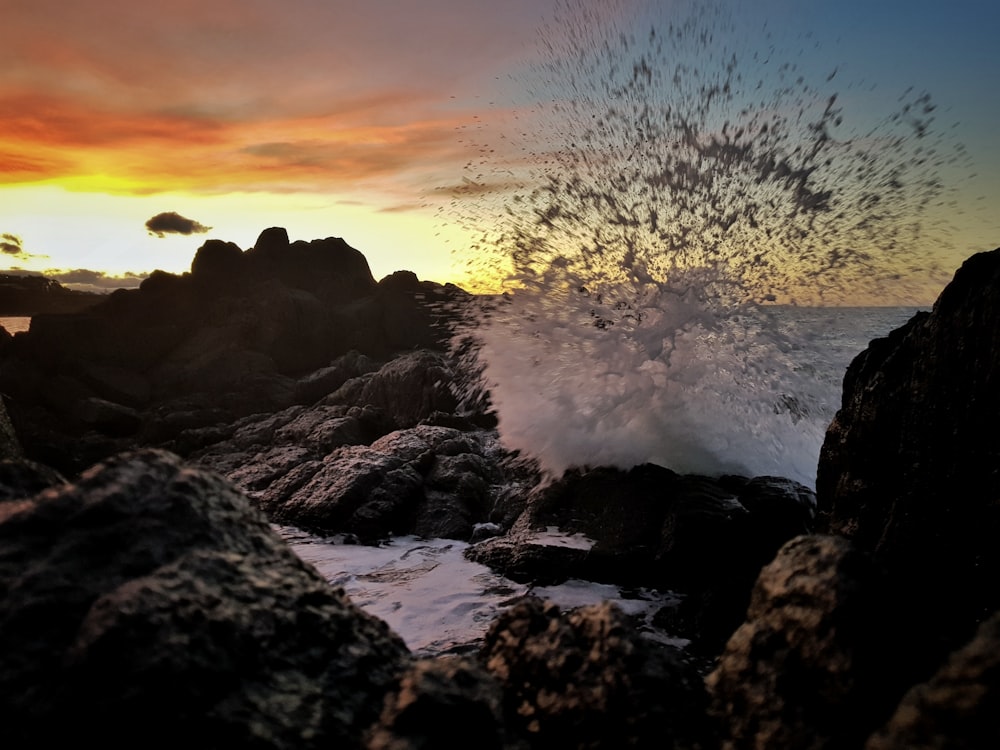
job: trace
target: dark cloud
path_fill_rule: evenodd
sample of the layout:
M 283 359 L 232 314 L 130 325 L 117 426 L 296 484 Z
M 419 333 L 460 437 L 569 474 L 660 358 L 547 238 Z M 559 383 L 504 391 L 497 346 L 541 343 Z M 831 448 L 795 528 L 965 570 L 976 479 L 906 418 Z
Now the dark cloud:
M 167 234 L 177 234 L 188 235 L 208 232 L 211 228 L 191 219 L 182 216 L 174 212 L 164 212 L 156 215 L 149 219 L 145 225 L 149 233 L 162 238 Z
M 23 255 L 24 253 L 21 237 L 8 233 L 4 233 L 0 235 L 0 251 L 6 254 L 13 255 Z

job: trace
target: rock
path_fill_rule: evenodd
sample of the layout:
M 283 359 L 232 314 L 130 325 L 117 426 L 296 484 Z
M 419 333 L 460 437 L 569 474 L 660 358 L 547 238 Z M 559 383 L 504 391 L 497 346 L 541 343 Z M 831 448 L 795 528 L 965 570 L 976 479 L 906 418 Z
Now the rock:
M 271 227 L 262 233 L 255 247 L 244 252 L 232 243 L 210 239 L 197 250 L 189 274 L 152 273 L 137 289 L 116 291 L 82 313 L 36 315 L 30 331 L 4 342 L 0 370 L 0 391 L 19 399 L 19 414 L 11 416 L 17 430 L 29 418 L 36 424 L 19 435 L 29 458 L 65 461 L 56 467 L 70 476 L 83 468 L 62 446 L 72 445 L 90 425 L 73 415 L 79 401 L 95 397 L 139 411 L 140 427 L 129 432 L 130 449 L 155 442 L 157 436 L 179 449 L 204 447 L 203 435 L 171 433 L 163 418 L 164 405 L 198 396 L 230 412 L 230 420 L 255 413 L 278 411 L 293 403 L 314 403 L 345 383 L 341 376 L 361 377 L 375 368 L 357 357 L 386 357 L 427 345 L 444 352 L 448 335 L 441 328 L 437 300 L 458 295 L 458 289 L 420 281 L 405 271 L 376 285 L 364 256 L 340 238 L 289 243 L 286 230 Z M 364 380 L 339 403 L 352 406 L 365 386 L 369 403 L 391 407 L 398 426 L 412 426 L 436 410 L 453 410 L 446 363 L 416 356 L 409 364 L 396 364 L 379 377 Z M 357 352 L 351 373 L 330 371 L 307 378 L 353 349 Z M 100 448 L 96 442 L 81 453 L 92 457 Z
M 77 402 L 72 414 L 85 425 L 106 434 L 114 436 L 124 436 L 131 435 L 137 432 L 141 423 L 140 415 L 134 409 L 102 399 L 95 397 L 89 397 Z
M 762 570 L 754 588 L 745 623 L 734 632 L 706 683 L 723 730 L 723 748 L 856 748 L 886 718 L 904 689 L 897 669 L 903 657 L 894 643 L 902 623 L 894 617 L 880 577 L 869 557 L 841 538 L 828 536 L 800 536 L 784 545 L 774 560 Z
M 394 422 L 398 428 L 412 427 L 436 412 L 452 412 L 458 405 L 451 388 L 454 376 L 444 356 L 424 349 L 403 354 L 390 361 L 380 369 L 352 387 L 349 383 L 323 401 L 327 403 L 362 403 L 382 409 Z
M 48 488 L 63 484 L 67 481 L 62 475 L 48 467 L 38 463 L 19 458 L 7 458 L 0 461 L 0 502 L 11 500 L 22 500 L 33 496 Z
M 819 507 L 829 531 L 847 537 L 886 567 L 911 626 L 901 637 L 910 638 L 914 648 L 913 678 L 927 677 L 944 656 L 969 639 L 979 623 L 1000 607 L 1000 547 L 995 543 L 1000 534 L 1000 434 L 995 425 L 1000 406 L 1000 249 L 972 256 L 963 264 L 929 313 L 921 313 L 886 338 L 876 340 L 853 361 L 845 376 L 842 406 L 827 433 L 820 457 L 817 484 Z
M 683 613 L 684 622 L 701 624 L 697 631 L 683 634 L 700 641 L 704 648 L 718 650 L 743 618 L 753 583 L 761 567 L 770 560 L 785 541 L 809 528 L 814 498 L 809 489 L 790 481 L 764 477 L 759 478 L 682 476 L 655 465 L 642 465 L 627 471 L 607 468 L 568 472 L 561 478 L 531 492 L 525 512 L 506 536 L 489 539 L 469 549 L 466 556 L 518 581 L 551 584 L 574 578 L 626 585 L 680 590 L 688 594 L 682 606 L 700 609 Z M 543 531 L 555 527 L 567 535 L 580 537 L 578 545 L 555 541 Z
M 0 316 L 31 316 L 41 313 L 65 313 L 82 311 L 100 302 L 103 297 L 99 294 L 68 289 L 54 280 L 38 275 L 26 275 L 0 274 Z
M 0 739 L 5 748 L 57 746 L 70 742 L 113 748 L 133 748 L 138 738 L 153 746 L 306 748 L 361 745 L 363 733 L 377 718 L 384 698 L 410 660 L 405 646 L 385 625 L 355 608 L 340 590 L 331 589 L 317 572 L 294 555 L 247 499 L 216 475 L 183 466 L 177 457 L 155 450 L 119 456 L 82 474 L 77 483 L 53 487 L 30 499 L 0 504 Z
M 514 749 L 514 740 L 508 737 L 503 718 L 501 688 L 497 681 L 473 660 L 461 657 L 417 660 L 401 678 L 399 690 L 388 697 L 377 726 L 370 735 L 366 750 L 434 750 L 461 745 L 489 750 Z
M 585 607 L 563 616 L 556 605 L 530 596 L 501 614 L 490 626 L 480 657 L 503 687 L 503 707 L 508 724 L 527 738 L 531 748 L 673 747 L 681 748 L 710 746 L 711 732 L 705 714 L 706 695 L 700 678 L 676 658 L 671 650 L 640 637 L 617 607 L 608 603 Z
M 996 613 L 981 625 L 971 641 L 950 656 L 946 663 L 926 682 L 915 686 L 906 694 L 889 722 L 868 740 L 864 750 L 971 750 L 1000 747 L 1000 614 Z
M 502 481 L 493 463 L 482 458 L 495 436 L 472 435 L 444 427 L 420 426 L 393 432 L 367 445 L 344 445 L 319 458 L 302 460 L 252 493 L 254 498 L 273 521 L 326 534 L 350 533 L 369 543 L 393 534 L 417 533 L 466 540 L 472 536 L 474 524 L 484 520 L 490 506 L 491 488 Z

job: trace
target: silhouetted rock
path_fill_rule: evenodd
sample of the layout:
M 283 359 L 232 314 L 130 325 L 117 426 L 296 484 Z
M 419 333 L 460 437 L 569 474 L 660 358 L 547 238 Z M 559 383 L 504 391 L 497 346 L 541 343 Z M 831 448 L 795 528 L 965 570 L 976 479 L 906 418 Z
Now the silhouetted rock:
M 137 289 L 118 290 L 81 314 L 36 314 L 30 331 L 4 342 L 0 356 L 0 390 L 9 395 L 10 417 L 29 457 L 60 463 L 55 467 L 71 476 L 90 465 L 111 438 L 133 440 L 126 448 L 142 446 L 155 437 L 176 440 L 163 416 L 173 403 L 201 401 L 226 409 L 229 422 L 254 413 L 279 411 L 292 404 L 328 395 L 320 392 L 334 378 L 329 371 L 307 383 L 303 379 L 353 350 L 361 356 L 387 360 L 400 352 L 429 347 L 445 351 L 449 332 L 441 325 L 443 302 L 461 294 L 458 289 L 420 281 L 410 272 L 399 272 L 376 284 L 364 256 L 339 237 L 289 243 L 286 230 L 273 228 L 264 231 L 249 251 L 222 240 L 209 239 L 196 251 L 189 274 L 152 273 Z M 454 402 L 439 371 L 424 357 L 372 381 L 367 400 L 384 404 L 409 427 L 434 410 L 449 410 Z M 94 397 L 120 410 L 136 409 L 139 426 L 126 428 L 125 420 L 95 416 Z M 423 365 L 434 381 L 418 382 Z M 360 376 L 375 368 L 361 368 L 353 376 Z M 443 385 L 437 392 L 432 387 L 439 379 Z
M 0 503 L 0 737 L 5 748 L 57 746 L 70 742 L 113 748 L 134 747 L 137 741 L 155 747 L 357 747 L 410 656 L 400 640 L 381 622 L 361 612 L 291 551 L 247 500 L 217 476 L 183 466 L 177 458 L 159 451 L 120 456 L 83 474 L 77 483 L 54 487 L 34 497 Z
M 0 274 L 0 316 L 31 316 L 41 313 L 67 313 L 83 311 L 101 301 L 104 297 L 99 294 L 68 289 L 56 281 L 39 275 L 24 275 Z
M 972 636 L 976 626 L 1000 606 L 1000 548 L 995 541 L 1000 537 L 1000 434 L 995 427 L 1000 408 L 1000 249 L 968 258 L 929 312 L 918 314 L 903 327 L 874 342 L 853 361 L 845 376 L 842 406 L 827 433 L 820 459 L 817 483 L 819 505 L 831 532 L 846 536 L 887 568 L 900 607 L 906 611 L 912 626 L 901 636 L 910 638 L 922 658 L 914 658 L 914 677 L 926 676 L 945 655 Z M 927 606 L 928 592 L 933 592 L 934 606 Z

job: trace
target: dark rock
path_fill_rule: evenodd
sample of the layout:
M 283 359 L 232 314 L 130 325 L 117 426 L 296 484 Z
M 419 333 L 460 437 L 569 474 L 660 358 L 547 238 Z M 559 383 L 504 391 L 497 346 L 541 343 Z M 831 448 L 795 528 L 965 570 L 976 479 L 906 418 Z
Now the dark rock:
M 247 490 L 273 521 L 323 533 L 352 533 L 369 543 L 393 534 L 417 533 L 466 540 L 472 536 L 474 524 L 484 520 L 489 510 L 492 485 L 500 481 L 497 468 L 483 457 L 491 438 L 440 427 L 422 426 L 390 433 L 367 445 L 344 445 L 319 458 L 308 458 L 303 454 L 295 464 L 282 466 Z M 238 472 L 228 474 L 242 486 L 248 479 Z M 274 433 L 276 439 L 293 436 L 288 429 Z M 299 417 L 302 424 L 310 424 L 304 417 L 316 413 L 311 409 Z M 263 454 L 265 469 L 275 465 Z
M 817 482 L 818 503 L 830 532 L 846 536 L 886 567 L 911 626 L 903 636 L 911 639 L 914 647 L 913 677 L 925 678 L 944 656 L 969 639 L 979 623 L 1000 607 L 1000 545 L 1000 502 L 1000 437 L 995 424 L 1000 402 L 1000 249 L 968 258 L 928 313 L 921 313 L 886 338 L 876 340 L 853 361 L 845 376 L 842 407 L 828 430 L 821 454 Z M 928 592 L 933 592 L 934 606 L 926 606 Z
M 563 616 L 554 604 L 529 597 L 504 612 L 491 624 L 480 655 L 487 668 L 501 683 L 504 691 L 504 710 L 507 722 L 538 748 L 677 747 L 711 747 L 711 731 L 706 719 L 706 695 L 700 678 L 677 658 L 672 650 L 641 638 L 618 608 L 608 603 L 585 607 Z
M 756 575 L 786 540 L 809 528 L 814 499 L 810 490 L 794 482 L 766 477 L 757 478 L 681 476 L 659 466 L 645 465 L 626 471 L 607 468 L 567 472 L 562 478 L 532 491 L 524 514 L 504 537 L 489 539 L 468 549 L 466 556 L 518 581 L 551 584 L 574 578 L 626 585 L 680 590 L 689 595 L 681 602 L 686 611 L 673 619 L 678 623 L 700 624 L 696 631 L 682 634 L 698 640 L 700 648 L 717 651 L 742 620 Z M 569 544 L 542 532 L 553 527 L 577 539 Z
M 377 727 L 370 733 L 367 750 L 432 750 L 460 746 L 480 748 L 484 750 L 513 750 L 515 746 L 507 734 L 503 718 L 501 689 L 496 680 L 473 660 L 459 657 L 417 660 L 401 678 L 399 690 L 388 697 Z
M 378 370 L 380 366 L 377 362 L 355 350 L 353 350 L 337 358 L 328 366 L 316 370 L 300 378 L 296 383 L 294 395 L 295 402 L 301 404 L 312 404 L 342 387 L 347 381 Z
M 926 682 L 915 686 L 906 694 L 889 722 L 868 740 L 864 750 L 975 750 L 1000 747 L 1000 616 L 998 612 L 983 623 L 972 640 L 950 656 L 945 664 Z
M 38 275 L 24 275 L 0 274 L 0 315 L 9 316 L 31 316 L 42 313 L 69 313 L 83 311 L 104 299 L 102 295 L 68 289 L 54 280 Z
M 361 383 L 345 384 L 344 388 L 325 399 L 325 403 L 362 403 L 382 409 L 400 428 L 412 427 L 436 412 L 452 412 L 458 404 L 451 387 L 455 376 L 443 355 L 427 350 L 418 350 L 400 355 L 366 378 Z
M 0 504 L 0 738 L 6 748 L 56 746 L 71 742 L 114 748 L 134 748 L 137 738 L 153 747 L 259 747 L 263 748 L 358 747 L 409 657 L 403 643 L 380 622 L 360 611 L 290 550 L 246 499 L 218 476 L 183 466 L 176 457 L 159 451 L 122 455 L 83 474 L 77 483 L 54 487 L 30 499 Z
M 789 541 L 762 571 L 755 585 L 745 623 L 733 634 L 707 682 L 715 714 L 721 718 L 725 748 L 856 748 L 887 717 L 904 688 L 897 670 L 903 656 L 894 643 L 900 625 L 884 595 L 884 583 L 869 557 L 839 537 L 803 536 Z
M 7 458 L 0 461 L 0 502 L 11 500 L 20 500 L 32 497 L 44 490 L 65 483 L 65 478 L 54 470 L 39 463 L 19 458 Z
M 141 423 L 140 415 L 134 409 L 102 399 L 95 397 L 82 399 L 75 404 L 73 415 L 85 425 L 106 434 L 114 436 L 124 436 L 131 435 L 137 432 Z

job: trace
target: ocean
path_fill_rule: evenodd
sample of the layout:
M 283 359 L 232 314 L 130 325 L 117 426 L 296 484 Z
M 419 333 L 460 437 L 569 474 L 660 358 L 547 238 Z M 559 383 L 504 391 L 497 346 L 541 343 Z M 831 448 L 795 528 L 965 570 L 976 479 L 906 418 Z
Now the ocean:
M 413 651 L 424 656 L 467 652 L 477 647 L 490 622 L 521 595 L 532 594 L 551 600 L 564 609 L 611 600 L 635 617 L 645 636 L 681 647 L 686 642 L 654 626 L 652 614 L 678 597 L 674 592 L 628 589 L 572 579 L 559 586 L 535 588 L 506 579 L 482 565 L 467 561 L 462 553 L 469 545 L 462 541 L 398 537 L 376 548 L 344 543 L 337 537 L 320 538 L 291 527 L 276 527 L 300 557 L 317 568 L 334 585 L 341 586 L 358 606 L 388 623 Z M 827 425 L 839 405 L 841 383 L 849 362 L 873 340 L 902 325 L 923 307 L 829 308 L 774 307 L 767 310 L 786 358 L 782 362 L 798 371 L 784 382 L 809 383 L 810 398 L 821 406 Z M 821 416 L 814 414 L 793 424 L 802 425 L 805 448 L 788 446 L 779 455 L 809 455 L 814 476 L 819 447 L 810 425 Z M 551 529 L 549 543 L 587 547 L 589 539 L 566 536 Z M 728 425 L 739 432 L 741 426 L 730 420 Z M 635 424 L 624 415 L 621 424 Z
M 31 316 L 8 316 L 6 317 L 0 317 L 0 326 L 12 334 L 29 330 L 31 320 Z

